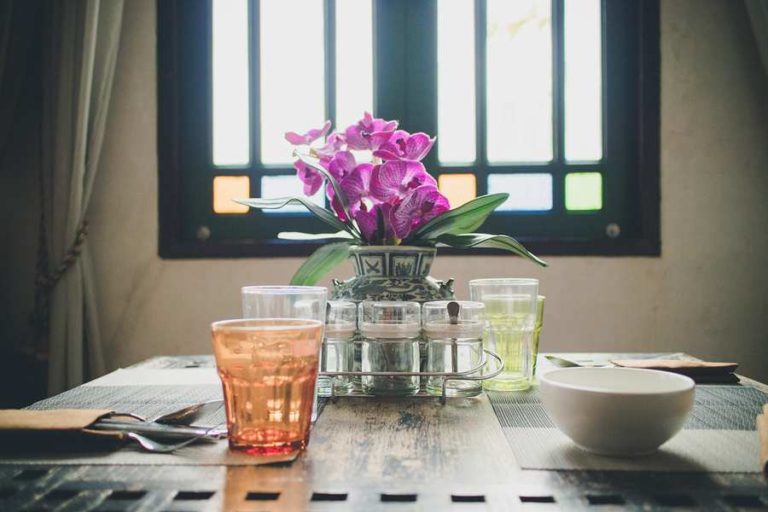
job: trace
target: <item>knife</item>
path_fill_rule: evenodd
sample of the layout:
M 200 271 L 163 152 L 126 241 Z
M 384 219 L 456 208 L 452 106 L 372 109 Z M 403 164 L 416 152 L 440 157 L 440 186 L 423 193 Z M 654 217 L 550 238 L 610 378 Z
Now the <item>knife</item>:
M 220 439 L 227 436 L 227 430 L 223 427 L 216 427 L 212 428 L 169 425 L 165 425 L 149 422 L 139 422 L 123 421 L 106 418 L 98 421 L 89 427 L 89 429 L 104 431 L 133 432 L 153 438 L 164 439 L 186 439 L 194 437 L 204 437 L 212 439 Z

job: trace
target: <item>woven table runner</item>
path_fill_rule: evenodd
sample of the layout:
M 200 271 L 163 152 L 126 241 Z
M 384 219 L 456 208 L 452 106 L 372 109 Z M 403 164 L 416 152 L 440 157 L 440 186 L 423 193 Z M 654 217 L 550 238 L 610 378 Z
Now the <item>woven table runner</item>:
M 169 369 L 155 368 L 129 368 L 119 370 L 87 384 L 33 404 L 29 408 L 38 410 L 67 408 L 110 409 L 124 413 L 132 413 L 150 418 L 191 405 L 210 400 L 222 399 L 222 388 L 214 368 Z M 146 453 L 132 443 L 113 451 L 99 453 L 45 452 L 31 455 L 1 454 L 0 464 L 81 465 L 254 465 L 276 462 L 286 462 L 293 459 L 261 458 L 230 451 L 226 440 L 212 442 L 201 442 L 181 449 L 171 454 Z M 199 419 L 194 425 L 208 427 L 226 424 L 223 407 L 217 411 Z M 322 411 L 325 400 L 319 399 L 318 416 Z
M 488 392 L 490 402 L 519 465 L 525 469 L 580 470 L 686 471 L 691 472 L 760 472 L 758 439 L 755 429 L 755 419 L 763 404 L 768 402 L 768 396 L 749 386 L 696 386 L 694 409 L 682 431 L 665 444 L 655 453 L 647 456 L 628 458 L 599 456 L 580 449 L 564 434 L 557 429 L 542 405 L 536 388 L 529 391 L 512 393 Z

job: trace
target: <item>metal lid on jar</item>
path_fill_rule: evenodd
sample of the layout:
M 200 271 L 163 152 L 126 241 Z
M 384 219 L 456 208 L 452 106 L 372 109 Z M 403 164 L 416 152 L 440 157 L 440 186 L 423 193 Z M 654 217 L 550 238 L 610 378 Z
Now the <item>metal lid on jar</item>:
M 341 300 L 331 300 L 327 302 L 326 311 L 326 318 L 325 335 L 333 337 L 352 337 L 357 327 L 357 306 L 354 302 Z
M 360 331 L 363 336 L 377 338 L 406 338 L 417 337 L 420 333 L 421 321 L 421 308 L 419 303 L 408 301 L 363 301 L 359 306 L 359 321 Z
M 480 338 L 482 334 L 484 311 L 485 307 L 482 303 L 470 301 L 434 301 L 425 303 L 423 307 L 423 320 L 425 333 L 428 338 Z

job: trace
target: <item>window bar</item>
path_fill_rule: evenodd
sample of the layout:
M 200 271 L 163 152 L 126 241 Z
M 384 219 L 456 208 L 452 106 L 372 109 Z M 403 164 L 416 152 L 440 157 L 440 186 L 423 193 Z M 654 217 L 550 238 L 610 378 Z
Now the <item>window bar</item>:
M 333 129 L 338 129 L 337 124 L 335 102 L 336 104 L 336 37 L 335 0 L 324 0 L 324 31 L 325 37 L 324 41 L 325 51 L 325 72 L 326 82 L 325 99 L 326 119 L 332 120 Z
M 326 86 L 325 93 L 325 118 L 331 120 L 332 124 L 332 130 L 338 130 L 336 115 L 336 29 L 335 0 L 324 0 L 324 48 L 325 60 L 324 65 Z M 326 196 L 323 201 L 326 207 L 330 206 Z M 322 186 L 321 193 L 325 190 Z
M 608 140 L 607 131 L 608 123 L 607 90 L 608 92 L 607 81 L 607 61 L 608 49 L 606 33 L 606 15 L 607 9 L 605 0 L 601 0 L 600 5 L 600 22 L 599 27 L 600 31 L 601 59 L 601 124 L 601 137 L 602 155 L 600 161 L 600 170 L 603 174 L 603 186 L 605 195 L 605 182 L 607 168 Z
M 565 212 L 565 194 L 564 190 L 565 170 L 565 161 L 564 150 L 565 146 L 564 99 L 564 65 L 565 61 L 564 50 L 564 0 L 552 0 L 552 29 L 553 67 L 552 71 L 553 87 L 553 141 L 554 145 L 553 152 L 554 158 L 552 163 L 553 179 L 553 196 L 552 213 L 561 213 Z
M 211 170 L 215 172 L 216 168 L 214 161 L 214 87 L 213 80 L 214 58 L 213 2 L 215 0 L 211 0 L 204 5 L 206 21 L 205 28 L 207 32 L 203 36 L 207 41 L 207 45 L 206 50 L 208 54 L 207 65 L 205 72 L 208 80 L 206 93 L 207 109 L 206 115 L 204 119 L 206 126 L 206 135 L 208 143 L 207 152 L 207 163 Z M 213 173 L 210 182 L 211 193 L 209 197 L 212 197 L 213 183 Z M 251 155 L 251 162 L 253 159 L 253 155 Z
M 486 49 L 487 11 L 486 0 L 475 0 L 475 61 L 476 113 L 476 157 L 474 171 L 476 175 L 477 196 L 488 194 L 488 161 L 486 147 L 486 135 L 487 131 L 486 114 L 487 97 L 486 92 Z
M 372 77 L 373 83 L 372 100 L 372 115 L 376 116 L 380 110 L 378 105 L 379 101 L 379 77 L 377 59 L 378 54 L 379 16 L 378 12 L 381 7 L 379 6 L 379 2 L 375 0 L 371 0 L 371 12 L 372 34 L 371 42 L 373 55 L 372 58 Z
M 249 61 L 250 121 L 251 129 L 250 133 L 251 159 L 249 168 L 251 197 L 261 197 L 261 159 L 260 136 L 261 131 L 260 94 L 260 81 L 257 76 L 257 72 L 260 68 L 260 40 L 259 36 L 260 22 L 260 0 L 249 0 Z M 251 207 L 248 215 L 253 215 L 260 211 Z

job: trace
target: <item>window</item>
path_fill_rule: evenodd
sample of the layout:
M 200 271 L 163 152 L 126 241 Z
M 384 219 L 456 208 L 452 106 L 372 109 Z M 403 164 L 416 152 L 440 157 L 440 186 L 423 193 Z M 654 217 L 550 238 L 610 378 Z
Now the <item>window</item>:
M 346 127 L 368 110 L 380 117 L 400 120 L 404 129 L 438 135 L 438 143 L 424 162 L 454 207 L 481 194 L 509 192 L 509 200 L 490 217 L 483 231 L 514 235 L 538 254 L 659 254 L 658 206 L 659 68 L 658 1 L 635 0 L 168 0 L 158 3 L 158 51 L 161 257 L 181 257 L 307 254 L 317 245 L 276 240 L 278 231 L 325 231 L 322 225 L 300 208 L 267 211 L 249 210 L 231 201 L 232 197 L 301 195 L 283 132 L 316 128 L 329 118 L 335 127 Z M 324 205 L 322 191 L 312 199 Z

